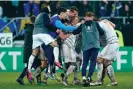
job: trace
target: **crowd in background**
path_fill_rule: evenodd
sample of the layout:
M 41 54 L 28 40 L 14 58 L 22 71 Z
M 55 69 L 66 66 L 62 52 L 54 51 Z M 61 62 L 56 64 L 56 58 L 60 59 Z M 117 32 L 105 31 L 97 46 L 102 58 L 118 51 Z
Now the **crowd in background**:
M 117 19 L 112 17 L 124 17 L 122 16 L 129 18 L 132 16 L 133 16 L 133 1 L 109 1 L 105 0 L 101 1 L 86 1 L 88 0 L 80 1 L 73 0 L 67 1 L 60 1 L 62 0 L 55 1 L 46 0 L 48 1 L 33 0 L 27 1 L 12 0 L 10 1 L 0 1 L 0 33 L 3 32 L 12 32 L 13 34 L 13 36 L 17 36 L 20 34 L 24 35 L 24 27 L 27 22 L 27 21 L 22 19 L 18 19 L 14 21 L 9 24 L 8 24 L 13 18 L 20 17 L 29 17 L 32 15 L 33 15 L 37 16 L 40 12 L 40 8 L 43 6 L 47 6 L 51 12 L 51 16 L 55 14 L 56 14 L 57 11 L 59 7 L 64 7 L 69 9 L 71 6 L 75 6 L 78 8 L 79 12 L 79 16 L 82 17 L 85 12 L 90 11 L 95 13 L 96 17 L 110 17 L 109 20 L 110 20 L 117 25 L 116 29 L 120 29 L 123 23 L 122 24 L 122 19 Z M 133 19 L 129 19 L 129 22 L 128 19 L 126 23 L 131 22 L 132 24 L 133 20 Z M 7 28 L 4 28 L 5 27 Z
M 0 4 L 0 9 L 1 7 L 0 14 L 3 10 L 3 17 L 11 18 L 14 17 L 20 17 L 31 16 L 32 14 L 34 15 L 38 15 L 40 12 L 40 8 L 42 5 L 46 5 L 50 7 L 51 13 L 52 15 L 56 13 L 57 9 L 60 7 L 64 7 L 68 8 L 72 6 L 76 6 L 79 10 L 79 16 L 83 16 L 83 13 L 87 11 L 91 11 L 95 13 L 96 13 L 96 15 L 101 17 L 102 16 L 113 16 L 111 17 L 118 16 L 133 16 L 133 1 L 117 1 L 119 0 L 113 1 L 105 1 L 107 0 L 101 1 L 86 1 L 88 0 L 80 1 L 73 0 L 67 1 L 37 1 L 39 0 L 33 1 L 21 1 L 17 0 L 13 1 L 14 0 L 10 1 L 1 1 Z

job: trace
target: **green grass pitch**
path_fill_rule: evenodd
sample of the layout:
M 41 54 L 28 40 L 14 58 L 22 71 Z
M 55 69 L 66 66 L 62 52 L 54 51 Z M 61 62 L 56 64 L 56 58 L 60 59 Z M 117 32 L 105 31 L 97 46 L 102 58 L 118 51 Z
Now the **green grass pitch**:
M 26 85 L 23 86 L 18 84 L 16 81 L 16 79 L 19 75 L 21 73 L 17 72 L 0 72 L 0 89 L 133 89 L 133 72 L 117 72 L 115 73 L 118 84 L 118 86 L 114 86 L 108 87 L 105 85 L 108 84 L 110 82 L 108 77 L 105 78 L 105 82 L 103 86 L 98 86 L 100 87 L 96 86 L 87 87 L 83 87 L 80 85 L 73 85 L 72 83 L 73 79 L 73 75 L 72 74 L 69 78 L 69 85 L 67 86 L 65 86 L 60 83 L 59 83 L 55 80 L 50 80 L 49 78 L 48 83 L 48 85 L 35 85 L 37 84 L 33 85 L 29 84 L 26 78 L 24 80 Z M 97 77 L 96 73 L 94 73 L 93 78 L 95 81 L 96 79 L 96 75 Z M 81 78 L 81 73 L 79 73 L 80 78 L 79 76 L 80 80 Z M 59 73 L 58 75 L 60 75 Z

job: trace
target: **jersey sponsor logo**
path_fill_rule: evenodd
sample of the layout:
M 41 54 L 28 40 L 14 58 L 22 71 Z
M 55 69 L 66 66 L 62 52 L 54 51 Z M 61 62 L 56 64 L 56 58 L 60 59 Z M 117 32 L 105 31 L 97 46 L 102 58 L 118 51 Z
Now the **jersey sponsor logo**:
M 92 25 L 90 26 L 85 27 L 87 28 L 86 31 L 87 32 L 92 32 Z

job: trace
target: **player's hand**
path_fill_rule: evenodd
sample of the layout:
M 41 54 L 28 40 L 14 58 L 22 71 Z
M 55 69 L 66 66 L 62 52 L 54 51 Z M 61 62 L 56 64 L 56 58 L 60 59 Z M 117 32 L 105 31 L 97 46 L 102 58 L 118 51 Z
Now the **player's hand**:
M 86 22 L 83 20 L 82 19 L 80 23 L 83 24 Z

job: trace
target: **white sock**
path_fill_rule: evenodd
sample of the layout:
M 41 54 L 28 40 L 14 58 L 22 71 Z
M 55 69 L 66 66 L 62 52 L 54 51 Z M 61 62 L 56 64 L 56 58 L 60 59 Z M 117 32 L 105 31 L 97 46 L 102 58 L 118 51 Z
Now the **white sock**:
M 112 82 L 114 82 L 115 81 L 114 70 L 112 66 L 113 65 L 109 65 L 107 68 L 107 73 Z
M 56 47 L 54 47 L 53 52 L 54 54 L 55 62 L 59 62 L 58 57 L 59 59 L 59 49 L 56 45 Z
M 29 73 L 31 70 L 31 68 L 35 58 L 35 56 L 31 55 L 29 59 L 28 66 Z
M 103 64 L 101 63 L 97 63 L 98 74 L 97 72 L 98 81 L 101 82 L 102 75 L 103 69 Z
M 70 65 L 70 66 L 67 71 L 66 75 L 69 76 L 74 70 L 76 66 Z
M 74 79 L 78 79 L 78 71 L 76 69 L 74 72 Z
M 83 80 L 86 80 L 86 78 L 87 77 L 83 76 Z

